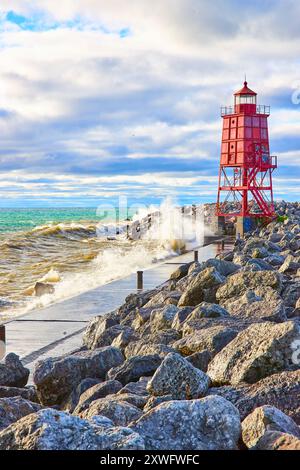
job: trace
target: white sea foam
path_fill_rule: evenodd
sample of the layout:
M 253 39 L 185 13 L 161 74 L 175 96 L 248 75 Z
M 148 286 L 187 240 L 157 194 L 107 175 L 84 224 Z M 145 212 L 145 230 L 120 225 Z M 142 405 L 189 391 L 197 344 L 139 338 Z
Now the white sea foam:
M 134 223 L 148 217 L 149 213 L 155 214 L 160 213 L 160 217 L 153 217 L 151 226 L 142 234 L 142 240 L 128 242 L 125 235 L 126 225 L 119 226 L 121 235 L 117 242 L 111 241 L 111 247 L 105 247 L 89 264 L 83 271 L 63 273 L 53 269 L 41 280 L 45 282 L 55 282 L 55 293 L 47 294 L 39 298 L 31 298 L 22 313 L 70 298 L 110 282 L 117 279 L 123 278 L 139 270 L 148 268 L 155 263 L 162 261 L 168 257 L 175 256 L 180 248 L 191 249 L 204 243 L 204 228 L 201 218 L 191 216 L 191 211 L 184 213 L 168 199 L 159 207 L 154 206 L 139 210 L 133 220 Z M 109 236 L 114 236 L 116 225 L 110 224 L 99 224 L 96 231 L 100 241 Z M 65 225 L 61 224 L 60 229 L 64 231 Z M 46 226 L 38 228 L 43 230 Z

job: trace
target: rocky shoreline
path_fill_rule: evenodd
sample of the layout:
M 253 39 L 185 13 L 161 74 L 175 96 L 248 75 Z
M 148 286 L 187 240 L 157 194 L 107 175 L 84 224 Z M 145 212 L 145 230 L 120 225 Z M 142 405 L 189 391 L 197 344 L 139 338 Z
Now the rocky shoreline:
M 34 373 L 34 387 L 27 386 L 29 372 L 15 354 L 9 354 L 0 365 L 0 450 L 210 450 L 300 450 L 300 203 L 282 203 L 277 204 L 278 220 L 237 241 L 232 251 L 202 263 L 191 263 L 179 267 L 167 282 L 153 290 L 130 295 L 119 309 L 103 316 L 95 317 L 84 332 L 82 348 L 68 355 L 37 362 Z

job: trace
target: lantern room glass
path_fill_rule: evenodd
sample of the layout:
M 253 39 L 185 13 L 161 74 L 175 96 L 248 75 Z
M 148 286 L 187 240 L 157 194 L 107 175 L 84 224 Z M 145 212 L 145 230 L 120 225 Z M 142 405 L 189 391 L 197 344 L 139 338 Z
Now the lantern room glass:
M 235 96 L 235 105 L 246 104 L 256 104 L 256 96 L 254 95 L 250 95 L 244 94 L 246 95 L 239 95 Z

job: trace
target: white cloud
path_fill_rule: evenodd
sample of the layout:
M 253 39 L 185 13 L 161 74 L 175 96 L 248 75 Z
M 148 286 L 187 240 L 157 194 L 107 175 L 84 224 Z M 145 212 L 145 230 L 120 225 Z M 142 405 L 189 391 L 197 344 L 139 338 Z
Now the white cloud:
M 216 178 L 218 164 L 221 126 L 218 106 L 231 103 L 233 91 L 239 87 L 246 71 L 251 87 L 258 90 L 260 102 L 273 105 L 270 126 L 273 153 L 280 153 L 282 165 L 293 165 L 293 155 L 297 155 L 300 116 L 298 107 L 290 107 L 294 83 L 300 80 L 300 66 L 299 62 L 300 38 L 296 25 L 300 10 L 299 2 L 290 0 L 241 2 L 234 0 L 151 0 L 108 0 L 29 0 L 2 0 L 0 8 L 1 31 L 0 110 L 0 173 L 21 169 L 28 175 L 34 172 L 37 178 L 42 167 L 53 178 L 52 187 L 40 185 L 39 189 L 44 196 L 65 190 L 65 195 L 76 188 L 78 178 L 85 182 L 84 171 L 90 179 L 90 191 L 97 193 L 99 184 L 126 185 L 141 183 L 148 187 L 151 194 L 154 177 L 149 164 L 146 169 L 137 165 L 147 159 L 167 161 L 168 168 L 154 168 L 156 183 L 163 188 L 175 185 L 183 191 L 198 178 L 199 168 L 192 177 L 187 162 L 203 163 L 203 171 Z M 5 20 L 6 12 L 12 10 L 44 25 L 41 31 L 26 31 Z M 18 192 L 33 189 L 25 181 L 12 183 Z M 119 30 L 130 27 L 131 34 L 123 40 L 119 37 Z M 184 169 L 182 177 L 174 176 L 180 163 Z M 215 192 L 215 179 L 205 191 Z M 100 171 L 107 172 L 103 176 L 107 181 L 97 179 Z M 8 190 L 10 179 L 1 180 Z M 54 30 L 47 25 L 60 22 Z M 98 176 L 93 180 L 93 168 Z M 54 176 L 62 178 L 61 184 Z

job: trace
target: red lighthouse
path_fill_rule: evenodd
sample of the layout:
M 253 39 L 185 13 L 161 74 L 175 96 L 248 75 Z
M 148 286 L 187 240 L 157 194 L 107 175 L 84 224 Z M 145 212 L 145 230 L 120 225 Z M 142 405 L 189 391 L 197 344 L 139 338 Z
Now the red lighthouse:
M 220 108 L 223 121 L 223 128 L 219 177 L 217 216 L 261 217 L 272 218 L 274 214 L 272 179 L 272 174 L 277 165 L 277 157 L 270 156 L 270 152 L 268 132 L 268 118 L 270 114 L 270 106 L 257 105 L 257 94 L 249 88 L 245 80 L 243 88 L 234 95 L 234 106 Z

